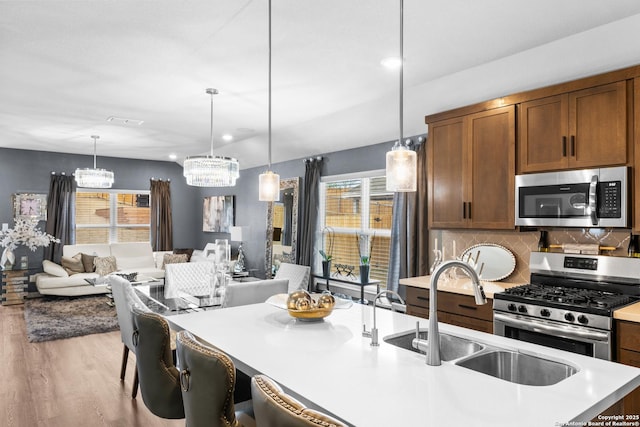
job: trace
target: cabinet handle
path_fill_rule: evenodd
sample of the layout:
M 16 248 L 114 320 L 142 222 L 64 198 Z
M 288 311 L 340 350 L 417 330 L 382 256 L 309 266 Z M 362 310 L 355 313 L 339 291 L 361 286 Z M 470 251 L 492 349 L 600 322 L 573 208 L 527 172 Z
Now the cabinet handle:
M 461 308 L 473 310 L 477 310 L 477 307 L 475 306 L 471 306 L 462 304 L 458 304 L 459 307 Z
M 429 298 L 428 297 L 418 296 L 417 295 L 417 299 L 420 300 L 429 301 Z
M 466 202 L 463 202 L 463 219 L 466 219 Z
M 562 139 L 562 156 L 565 157 L 567 156 L 567 140 L 566 136 L 563 136 Z
M 571 157 L 575 156 L 575 136 L 573 135 L 571 136 L 570 151 L 570 155 Z

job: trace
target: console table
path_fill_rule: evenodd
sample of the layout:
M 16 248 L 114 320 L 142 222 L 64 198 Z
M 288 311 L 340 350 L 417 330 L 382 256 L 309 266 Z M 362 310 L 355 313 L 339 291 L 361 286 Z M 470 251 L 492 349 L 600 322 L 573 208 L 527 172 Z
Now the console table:
M 29 281 L 30 269 L 19 269 L 15 270 L 2 270 L 2 287 L 1 291 L 2 295 L 2 305 L 10 305 L 23 304 L 27 291 Z
M 326 277 L 323 275 L 312 274 L 313 278 L 325 280 L 327 289 L 329 291 L 330 281 L 332 281 L 360 286 L 360 299 L 355 302 L 362 304 L 368 304 L 368 300 L 364 299 L 364 287 L 370 285 L 375 285 L 378 293 L 380 291 L 379 286 L 381 282 L 378 280 L 370 280 L 366 283 L 362 283 L 360 277 L 356 277 L 353 279 L 349 279 L 332 276 Z

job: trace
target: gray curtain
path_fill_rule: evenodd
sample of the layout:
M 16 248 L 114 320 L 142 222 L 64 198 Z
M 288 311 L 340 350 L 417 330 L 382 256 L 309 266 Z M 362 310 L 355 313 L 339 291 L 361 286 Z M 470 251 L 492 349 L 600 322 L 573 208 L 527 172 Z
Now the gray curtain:
M 390 250 L 390 258 L 387 282 L 387 289 L 395 291 L 405 298 L 405 289 L 399 287 L 399 279 L 409 277 L 428 275 L 428 232 L 426 154 L 426 143 L 422 143 L 413 148 L 417 151 L 417 191 L 413 193 L 402 193 L 396 192 L 394 196 Z
M 171 204 L 170 181 L 166 181 L 150 179 L 150 204 L 151 226 L 151 241 L 153 251 L 166 251 L 173 250 L 172 213 Z
M 314 241 L 318 214 L 319 192 L 319 186 L 323 161 L 322 157 L 305 159 L 305 170 L 303 200 L 303 208 L 301 226 L 300 242 L 298 253 L 298 264 L 308 266 L 312 265 L 313 259 Z
M 75 244 L 75 198 L 76 184 L 73 176 L 59 175 L 53 173 L 51 176 L 48 196 L 47 201 L 47 218 L 45 231 L 59 239 L 61 243 L 52 243 L 47 247 L 44 248 L 44 259 L 59 263 L 61 259 L 63 245 Z

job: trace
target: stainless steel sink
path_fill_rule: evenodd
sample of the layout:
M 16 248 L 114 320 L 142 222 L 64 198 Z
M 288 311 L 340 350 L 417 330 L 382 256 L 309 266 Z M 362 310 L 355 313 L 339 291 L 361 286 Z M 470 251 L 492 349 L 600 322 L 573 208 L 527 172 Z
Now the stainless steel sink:
M 576 368 L 567 364 L 530 355 L 511 351 L 497 350 L 482 353 L 457 362 L 457 365 L 463 367 L 508 381 L 519 384 L 537 386 L 547 386 L 555 384 L 569 377 L 577 372 Z
M 440 337 L 441 359 L 445 361 L 449 361 L 472 355 L 484 349 L 483 345 L 463 338 L 441 333 Z M 426 354 L 426 352 L 416 347 L 413 342 L 416 337 L 414 330 L 383 338 L 383 341 L 401 348 L 407 349 L 422 354 Z M 426 342 L 428 335 L 427 331 L 421 331 L 418 338 L 421 340 L 420 347 L 426 348 Z

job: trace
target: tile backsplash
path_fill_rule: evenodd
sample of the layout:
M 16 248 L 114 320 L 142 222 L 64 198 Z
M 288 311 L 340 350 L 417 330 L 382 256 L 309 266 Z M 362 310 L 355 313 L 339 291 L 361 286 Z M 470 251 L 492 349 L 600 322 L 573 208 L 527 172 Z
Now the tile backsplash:
M 447 260 L 451 259 L 453 255 L 458 256 L 468 247 L 482 243 L 493 243 L 503 246 L 511 251 L 516 259 L 516 266 L 514 272 L 503 281 L 514 283 L 529 283 L 529 259 L 531 251 L 537 251 L 540 231 L 527 231 L 465 230 L 431 230 L 430 235 L 431 247 L 434 247 L 434 239 L 438 239 L 438 248 L 443 249 Z M 626 256 L 630 233 L 628 230 L 620 229 L 570 228 L 572 229 L 548 229 L 549 243 L 559 245 L 568 243 L 591 244 L 615 247 L 614 251 L 603 252 L 603 254 L 614 256 Z M 454 242 L 457 253 L 453 254 Z

